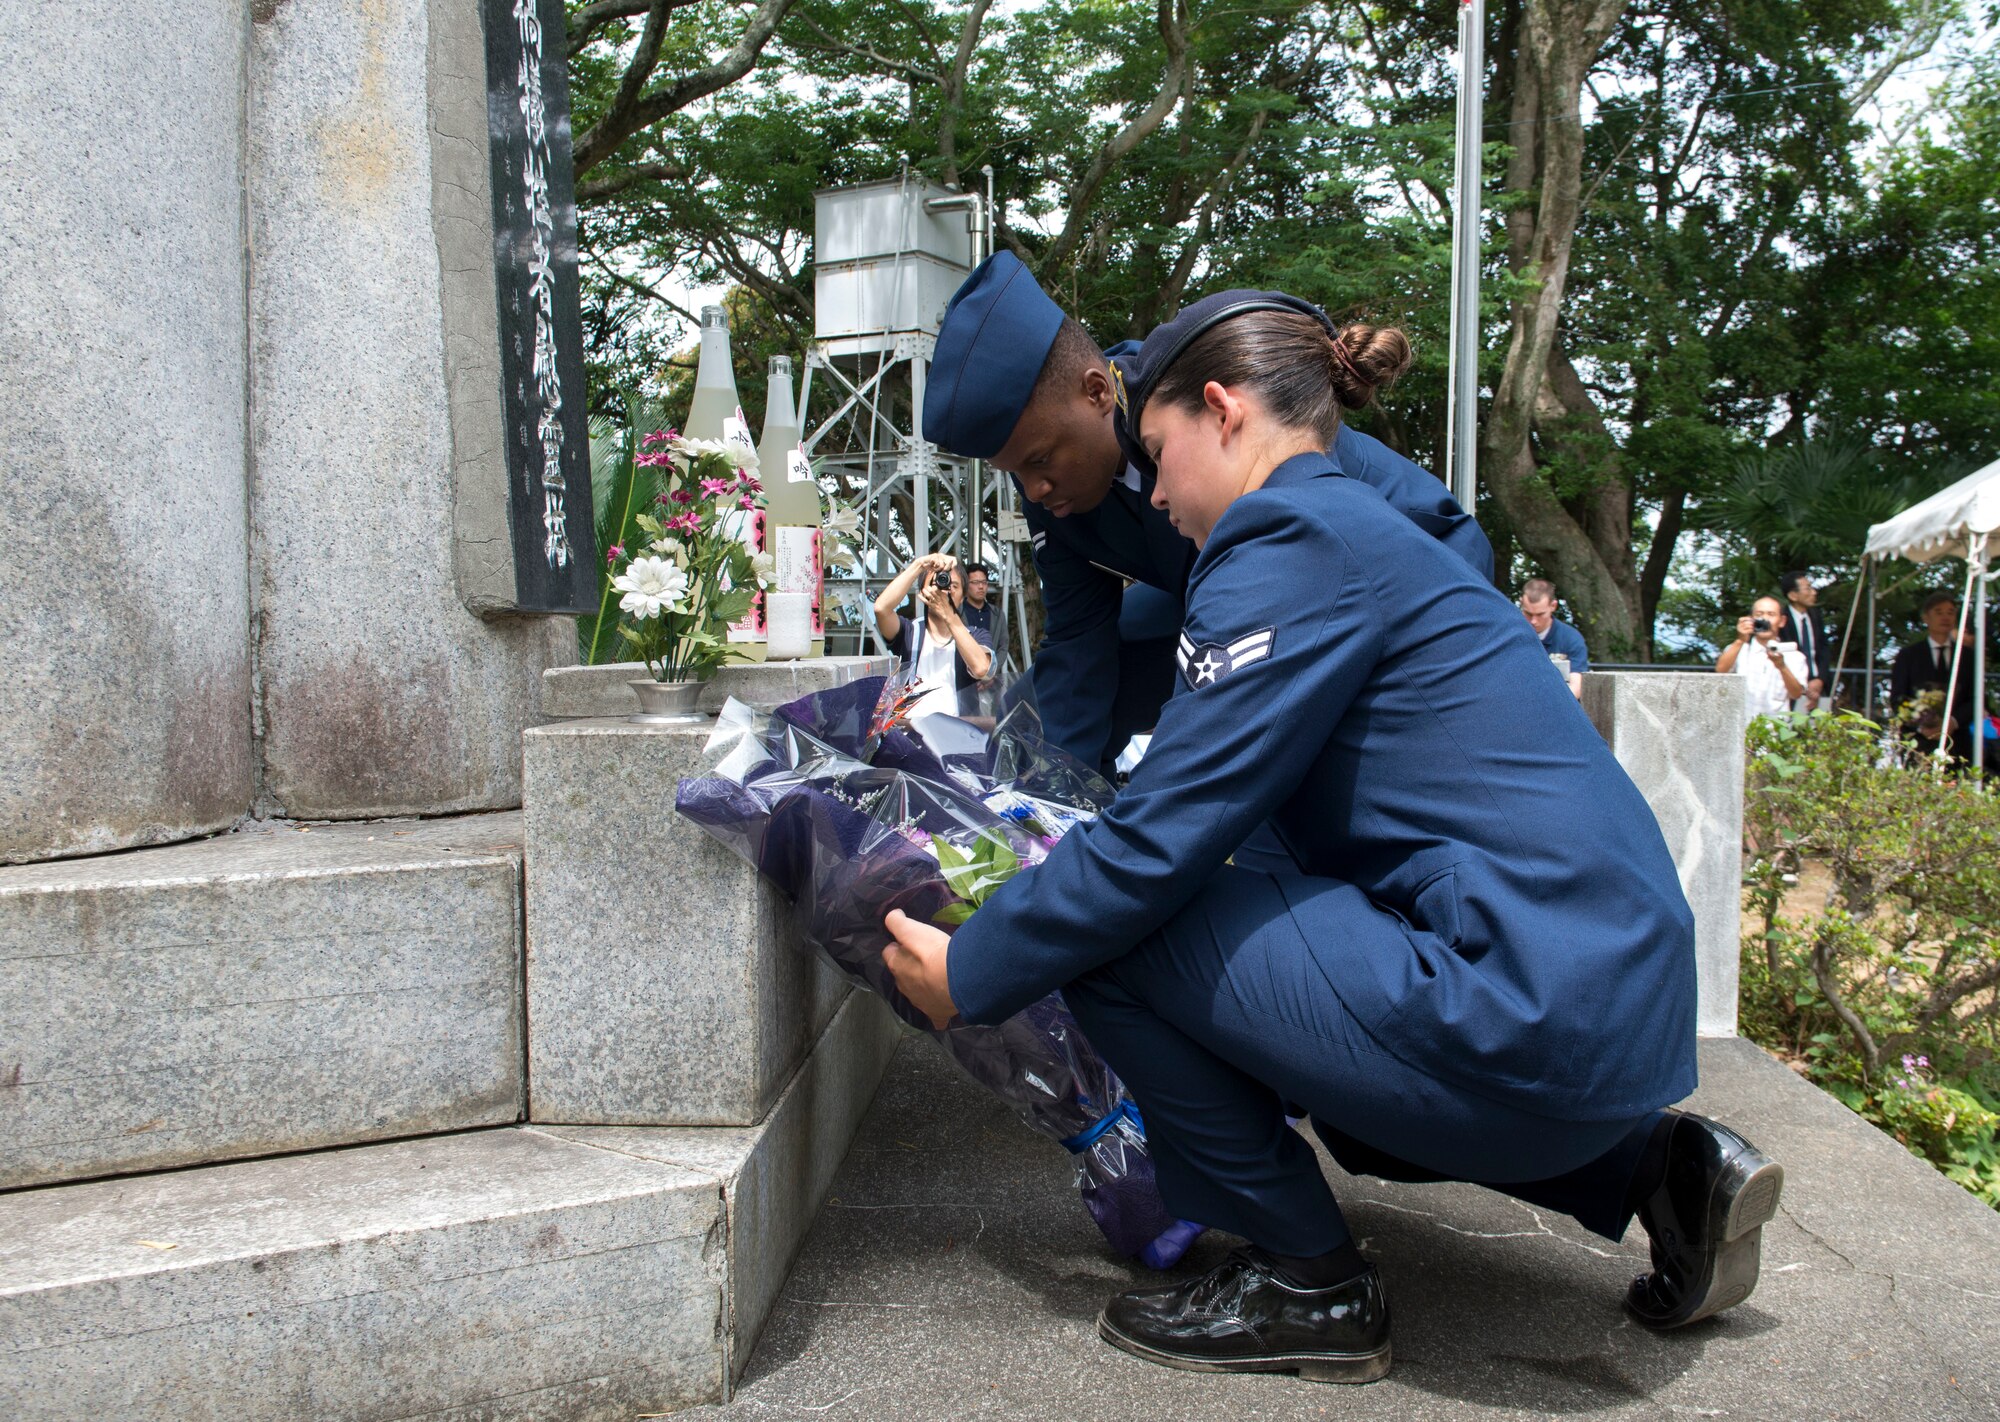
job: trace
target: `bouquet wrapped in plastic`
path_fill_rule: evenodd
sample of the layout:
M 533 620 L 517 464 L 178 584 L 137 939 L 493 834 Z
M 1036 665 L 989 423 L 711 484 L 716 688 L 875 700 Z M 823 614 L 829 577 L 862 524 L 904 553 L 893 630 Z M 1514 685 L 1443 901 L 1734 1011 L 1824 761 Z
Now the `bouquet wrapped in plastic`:
M 1091 1048 L 1058 996 L 1051 995 L 997 1026 L 953 1025 L 941 1031 L 901 995 L 881 956 L 890 939 L 882 920 L 894 909 L 947 928 L 964 921 L 1005 880 L 1041 861 L 1063 833 L 1109 803 L 1113 787 L 1041 742 L 1030 710 L 1018 710 L 989 735 L 953 717 L 929 717 L 913 728 L 903 713 L 910 699 L 903 680 L 872 678 L 793 702 L 768 715 L 733 700 L 724 707 L 709 747 L 712 774 L 680 782 L 678 810 L 745 859 L 798 906 L 803 940 L 850 979 L 885 999 L 902 1020 L 935 1039 L 968 1074 L 1075 1155 L 1082 1202 L 1114 1249 L 1163 1269 L 1178 1261 L 1201 1228 L 1173 1218 L 1159 1196 L 1139 1114 L 1116 1076 Z

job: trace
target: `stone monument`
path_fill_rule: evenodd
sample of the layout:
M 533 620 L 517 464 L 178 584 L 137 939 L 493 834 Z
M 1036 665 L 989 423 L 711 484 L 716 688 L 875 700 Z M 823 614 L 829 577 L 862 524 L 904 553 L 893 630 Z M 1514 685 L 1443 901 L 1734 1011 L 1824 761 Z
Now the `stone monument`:
M 0 1418 L 626 1418 L 727 1396 L 898 1038 L 892 1016 L 798 953 L 783 905 L 674 817 L 649 773 L 696 762 L 701 735 L 577 721 L 537 739 L 537 776 L 524 814 L 523 735 L 543 722 L 544 674 L 575 662 L 573 613 L 596 602 L 560 0 L 187 0 L 156 15 L 87 0 L 0 6 L 0 161 L 0 436 L 15 494 L 14 554 L 0 566 L 0 617 L 11 669 L 0 704 L 0 1370 Z M 634 874 L 590 801 L 624 785 L 680 869 Z M 587 900 L 621 928 L 615 956 L 572 916 Z M 687 979 L 712 959 L 734 971 L 697 1004 Z M 789 699 L 791 668 L 740 687 Z M 640 1008 L 618 963 L 645 969 Z

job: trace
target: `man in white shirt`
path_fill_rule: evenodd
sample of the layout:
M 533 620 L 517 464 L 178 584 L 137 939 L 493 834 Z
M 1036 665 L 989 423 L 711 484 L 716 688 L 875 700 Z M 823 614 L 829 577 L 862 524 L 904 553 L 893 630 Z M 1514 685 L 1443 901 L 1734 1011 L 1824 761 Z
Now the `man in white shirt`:
M 1739 675 L 1746 679 L 1746 718 L 1786 713 L 1794 700 L 1806 694 L 1806 662 L 1796 643 L 1780 639 L 1786 625 L 1784 606 L 1775 596 L 1758 597 L 1750 615 L 1738 619 L 1736 640 L 1726 646 L 1716 663 L 1718 673 Z
M 951 554 L 928 554 L 918 557 L 887 586 L 875 602 L 875 623 L 889 651 L 906 666 L 914 666 L 914 677 L 923 694 L 911 714 L 963 715 L 976 710 L 976 685 L 991 675 L 994 664 L 990 634 L 983 629 L 968 627 L 960 612 L 966 596 L 964 576 Z M 904 616 L 897 609 L 914 589 L 922 609 L 920 622 Z

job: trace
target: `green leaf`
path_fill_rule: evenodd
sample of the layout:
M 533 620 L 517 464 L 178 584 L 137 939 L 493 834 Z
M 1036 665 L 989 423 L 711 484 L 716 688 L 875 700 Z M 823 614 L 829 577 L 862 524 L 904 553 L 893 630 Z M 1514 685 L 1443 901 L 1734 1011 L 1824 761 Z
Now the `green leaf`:
M 753 589 L 746 588 L 736 588 L 717 597 L 711 605 L 710 614 L 711 621 L 726 624 L 736 622 L 750 611 L 755 594 Z
M 960 925 L 968 921 L 974 914 L 975 906 L 969 903 L 960 902 L 947 905 L 933 915 L 933 922 L 945 925 Z

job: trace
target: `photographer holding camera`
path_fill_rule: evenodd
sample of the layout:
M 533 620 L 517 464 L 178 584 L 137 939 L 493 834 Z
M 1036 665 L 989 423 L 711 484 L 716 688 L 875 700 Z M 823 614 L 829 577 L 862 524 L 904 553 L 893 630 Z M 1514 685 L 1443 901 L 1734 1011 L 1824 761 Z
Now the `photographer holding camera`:
M 991 674 L 994 663 L 990 633 L 967 625 L 959 611 L 965 599 L 965 582 L 954 555 L 933 553 L 919 556 L 886 587 L 874 602 L 876 625 L 888 648 L 906 666 L 912 666 L 923 695 L 913 708 L 914 714 L 938 713 L 961 716 L 973 707 L 978 684 Z M 915 625 L 896 610 L 914 588 L 924 611 Z
M 1716 664 L 1716 672 L 1746 677 L 1746 718 L 1786 713 L 1792 701 L 1806 694 L 1807 668 L 1805 658 L 1796 643 L 1780 639 L 1787 623 L 1783 605 L 1775 596 L 1758 597 L 1749 616 L 1738 618 L 1736 640 L 1725 647 Z

